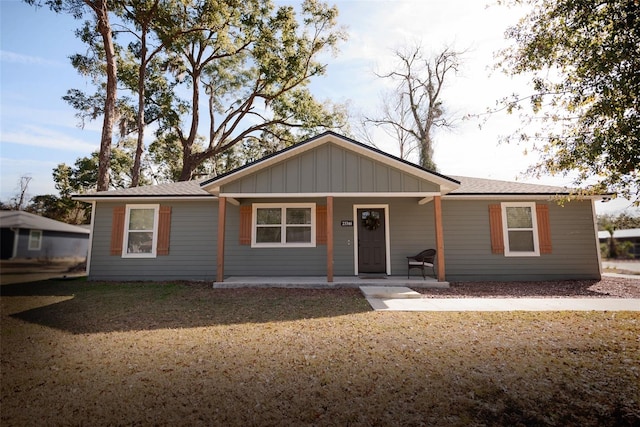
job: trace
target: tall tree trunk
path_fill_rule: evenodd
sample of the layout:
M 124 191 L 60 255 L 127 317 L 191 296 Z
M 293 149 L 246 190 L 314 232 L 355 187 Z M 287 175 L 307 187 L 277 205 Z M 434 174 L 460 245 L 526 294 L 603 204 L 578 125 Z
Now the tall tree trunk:
M 189 134 L 186 139 L 180 134 L 180 140 L 183 147 L 183 164 L 180 176 L 179 181 L 187 181 L 191 180 L 193 171 L 196 169 L 199 164 L 196 160 L 193 150 L 193 146 L 196 139 L 199 121 L 199 95 L 200 73 L 199 68 L 192 71 L 192 79 L 193 83 L 192 92 L 192 120 Z
M 97 190 L 102 191 L 108 190 L 110 181 L 109 170 L 111 155 L 111 151 L 113 128 L 115 122 L 117 87 L 117 74 L 116 57 L 108 14 L 108 6 L 106 0 L 93 1 L 85 0 L 88 5 L 93 9 L 96 14 L 97 28 L 102 37 L 105 49 L 107 80 L 106 95 L 104 111 L 104 119 L 101 138 L 99 158 Z
M 195 162 L 193 157 L 190 152 L 190 149 L 183 149 L 183 163 L 181 173 L 178 181 L 187 181 L 191 180 L 193 173 L 197 166 L 196 162 Z
M 134 163 L 132 167 L 132 176 L 131 187 L 135 187 L 139 186 L 140 178 L 141 160 L 144 144 L 144 136 L 145 120 L 144 116 L 145 102 L 145 87 L 144 85 L 146 77 L 147 56 L 146 35 L 147 29 L 144 25 L 141 31 L 141 58 L 138 77 L 138 103 L 137 126 L 137 139 L 136 150 L 134 159 Z

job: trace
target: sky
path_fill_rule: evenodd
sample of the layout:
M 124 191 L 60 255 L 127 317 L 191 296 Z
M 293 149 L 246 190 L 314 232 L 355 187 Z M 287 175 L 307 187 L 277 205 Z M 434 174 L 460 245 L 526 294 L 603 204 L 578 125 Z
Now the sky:
M 526 13 L 526 9 L 486 4 L 492 0 L 333 0 L 340 12 L 339 22 L 348 34 L 348 40 L 340 45 L 338 55 L 322 57 L 328 66 L 326 75 L 314 80 L 310 86 L 317 99 L 348 103 L 352 112 L 374 114 L 389 83 L 375 76 L 394 67 L 393 50 L 420 43 L 426 53 L 437 53 L 447 46 L 464 53 L 460 72 L 449 76 L 441 98 L 455 118 L 479 114 L 496 105 L 496 101 L 515 92 L 527 93 L 526 79 L 509 77 L 493 68 L 497 51 L 507 46 L 504 31 Z M 0 0 L 0 200 L 7 201 L 17 193 L 20 176 L 32 177 L 28 190 L 29 195 L 56 194 L 51 171 L 60 163 L 73 164 L 78 157 L 86 156 L 99 148 L 101 120 L 86 123 L 81 128 L 73 110 L 62 98 L 68 89 L 75 88 L 91 91 L 91 84 L 75 72 L 68 57 L 85 49 L 73 33 L 82 23 L 65 14 L 56 14 L 45 8 L 35 8 L 17 0 Z M 436 133 L 434 160 L 442 174 L 567 186 L 573 185 L 568 177 L 528 178 L 521 176 L 536 159 L 533 153 L 525 154 L 525 146 L 499 144 L 500 137 L 513 133 L 519 126 L 518 115 L 494 114 L 488 118 L 459 120 L 452 131 Z M 628 200 L 617 199 L 607 203 L 596 202 L 597 214 L 640 213 Z M 397 146 L 380 136 L 379 147 L 398 156 Z

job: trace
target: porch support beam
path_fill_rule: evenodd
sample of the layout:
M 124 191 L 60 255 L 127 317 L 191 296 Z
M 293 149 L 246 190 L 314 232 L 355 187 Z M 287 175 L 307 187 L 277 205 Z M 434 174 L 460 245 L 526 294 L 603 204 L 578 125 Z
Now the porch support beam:
M 438 281 L 445 281 L 445 265 L 444 246 L 444 242 L 442 220 L 442 215 L 441 196 L 434 196 L 434 208 L 435 230 L 436 246 L 437 254 L 436 258 L 437 262 L 437 277 Z
M 225 197 L 219 197 L 218 220 L 217 248 L 216 282 L 224 282 L 224 260 L 225 238 L 226 207 L 226 203 L 227 201 Z
M 435 198 L 431 196 L 430 196 L 419 200 L 418 203 L 419 205 L 423 205 L 428 203 L 432 201 Z
M 334 254 L 333 223 L 333 213 L 334 209 L 333 202 L 333 196 L 327 196 L 327 213 L 326 217 L 327 225 L 326 223 L 327 235 L 327 283 L 333 283 L 334 268 L 334 264 L 333 260 Z
M 226 198 L 227 202 L 228 202 L 235 206 L 240 206 L 240 201 L 234 198 L 228 197 Z

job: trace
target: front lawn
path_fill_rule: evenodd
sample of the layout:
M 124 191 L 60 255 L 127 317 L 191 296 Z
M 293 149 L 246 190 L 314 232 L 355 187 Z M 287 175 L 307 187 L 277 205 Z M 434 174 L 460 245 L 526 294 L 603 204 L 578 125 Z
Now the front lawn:
M 373 312 L 357 290 L 309 290 L 267 289 L 215 290 L 204 284 L 96 283 L 74 280 L 1 286 L 1 425 L 354 425 L 640 425 L 640 314 L 628 312 L 575 312 L 421 313 Z

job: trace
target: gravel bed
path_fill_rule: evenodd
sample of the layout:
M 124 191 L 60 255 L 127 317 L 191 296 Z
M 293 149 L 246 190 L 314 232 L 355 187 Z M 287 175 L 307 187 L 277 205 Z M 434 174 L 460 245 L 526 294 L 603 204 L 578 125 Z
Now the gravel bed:
M 418 289 L 417 291 L 423 294 L 423 298 L 476 298 L 480 297 L 487 298 L 557 298 L 576 297 L 583 298 L 587 297 L 600 298 L 640 298 L 640 276 L 636 279 L 604 276 L 601 280 L 572 280 L 550 281 L 512 282 L 453 282 L 448 289 Z

